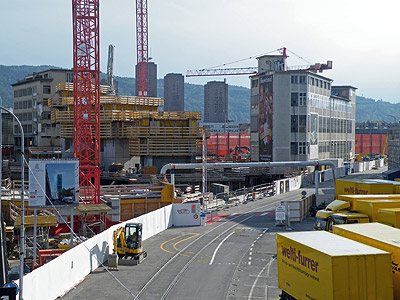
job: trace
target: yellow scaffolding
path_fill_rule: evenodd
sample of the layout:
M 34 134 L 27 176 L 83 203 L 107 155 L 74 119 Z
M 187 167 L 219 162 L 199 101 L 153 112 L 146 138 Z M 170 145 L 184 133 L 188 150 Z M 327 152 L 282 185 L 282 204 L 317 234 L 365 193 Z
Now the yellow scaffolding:
M 164 100 L 160 98 L 129 96 L 113 96 L 107 95 L 108 86 L 101 86 L 100 91 L 100 139 L 129 139 L 129 151 L 132 156 L 148 155 L 153 156 L 189 156 L 198 155 L 201 151 L 202 130 L 198 125 L 201 118 L 201 112 L 189 112 L 185 111 L 173 112 L 158 111 L 158 107 L 164 106 Z M 73 83 L 62 83 L 57 86 L 55 96 L 49 100 L 49 106 L 51 110 L 51 122 L 57 125 L 60 131 L 60 138 L 73 139 L 73 122 L 74 118 L 73 101 Z

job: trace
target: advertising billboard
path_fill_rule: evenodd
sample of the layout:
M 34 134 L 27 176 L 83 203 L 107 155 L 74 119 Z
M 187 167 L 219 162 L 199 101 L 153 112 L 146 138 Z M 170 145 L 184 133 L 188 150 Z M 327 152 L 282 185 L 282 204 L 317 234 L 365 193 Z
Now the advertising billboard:
M 259 79 L 259 144 L 259 160 L 264 162 L 268 162 L 272 161 L 273 141 L 273 137 L 272 133 L 273 127 L 273 75 L 268 75 L 266 76 L 261 76 Z
M 46 208 L 56 206 L 75 206 L 79 205 L 79 160 L 47 160 L 31 159 L 29 162 L 29 208 Z
M 310 122 L 309 126 L 310 130 L 309 134 L 310 134 L 309 140 L 310 142 L 310 149 L 309 158 L 312 159 L 318 159 L 318 152 L 319 154 L 318 147 L 318 114 L 310 114 Z

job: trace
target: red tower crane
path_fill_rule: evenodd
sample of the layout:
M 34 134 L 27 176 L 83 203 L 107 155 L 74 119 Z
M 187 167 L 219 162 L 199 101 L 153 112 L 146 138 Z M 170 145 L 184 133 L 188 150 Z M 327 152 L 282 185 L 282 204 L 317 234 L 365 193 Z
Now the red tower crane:
M 100 119 L 100 92 L 99 41 L 99 0 L 72 0 L 73 8 L 73 70 L 74 92 L 74 157 L 79 159 L 80 195 L 80 200 L 86 204 L 96 204 L 100 202 Z
M 136 0 L 136 22 L 137 44 L 137 63 L 136 96 L 143 96 L 147 97 L 149 94 L 149 73 L 148 62 L 149 58 L 148 53 L 148 19 L 147 0 Z

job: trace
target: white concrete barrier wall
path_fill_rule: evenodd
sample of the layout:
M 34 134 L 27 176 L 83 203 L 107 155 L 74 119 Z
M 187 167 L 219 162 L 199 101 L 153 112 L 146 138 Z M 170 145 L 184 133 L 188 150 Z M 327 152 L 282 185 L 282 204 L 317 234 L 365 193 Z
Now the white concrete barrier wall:
M 41 300 L 54 299 L 64 294 L 80 282 L 91 272 L 100 266 L 100 264 L 106 261 L 113 248 L 113 231 L 129 222 L 143 223 L 143 241 L 163 231 L 172 226 L 172 204 L 152 212 L 111 227 L 110 228 L 68 251 L 57 258 L 28 274 L 24 276 L 23 287 L 23 298 L 26 300 Z
M 301 181 L 302 176 L 300 175 L 289 179 L 289 187 L 290 191 L 300 189 L 302 180 Z
M 173 224 L 173 226 L 200 226 L 200 215 L 201 213 L 200 208 L 200 204 L 192 203 L 184 203 L 182 204 L 174 204 L 172 208 Z

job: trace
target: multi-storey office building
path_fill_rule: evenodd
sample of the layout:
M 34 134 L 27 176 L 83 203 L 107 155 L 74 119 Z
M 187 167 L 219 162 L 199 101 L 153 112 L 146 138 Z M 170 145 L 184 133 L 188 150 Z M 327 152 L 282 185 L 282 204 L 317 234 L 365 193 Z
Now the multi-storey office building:
M 258 58 L 259 73 L 251 77 L 251 161 L 300 161 L 320 159 L 339 158 L 347 160 L 354 156 L 355 140 L 355 88 L 351 86 L 332 86 L 333 80 L 313 71 L 307 70 L 287 70 L 287 57 L 283 55 L 267 55 Z
M 224 123 L 228 122 L 228 84 L 224 81 L 220 82 L 216 81 L 212 81 L 207 83 L 204 87 L 204 116 L 203 123 Z
M 73 71 L 65 69 L 51 69 L 40 72 L 26 75 L 24 79 L 16 83 L 12 84 L 13 92 L 13 107 L 14 113 L 20 121 L 24 131 L 26 147 L 34 146 L 49 147 L 60 146 L 59 131 L 56 124 L 52 124 L 50 110 L 48 103 L 50 98 L 54 95 L 57 85 L 62 82 L 73 82 Z M 14 120 L 14 143 L 17 149 L 21 146 L 21 135 L 17 124 Z
M 168 73 L 164 78 L 164 111 L 184 111 L 184 77 L 182 74 L 172 73 Z

